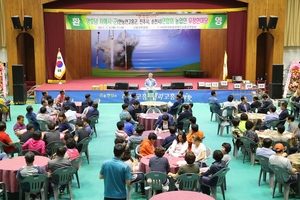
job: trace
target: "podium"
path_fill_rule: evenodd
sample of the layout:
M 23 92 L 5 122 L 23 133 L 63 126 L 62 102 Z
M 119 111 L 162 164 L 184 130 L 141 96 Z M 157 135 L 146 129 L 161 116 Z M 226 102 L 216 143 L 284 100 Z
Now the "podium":
M 143 87 L 140 89 L 146 91 L 146 101 L 156 101 L 157 95 L 156 91 L 158 90 L 162 90 L 161 89 L 160 87 L 155 87 L 149 88 Z

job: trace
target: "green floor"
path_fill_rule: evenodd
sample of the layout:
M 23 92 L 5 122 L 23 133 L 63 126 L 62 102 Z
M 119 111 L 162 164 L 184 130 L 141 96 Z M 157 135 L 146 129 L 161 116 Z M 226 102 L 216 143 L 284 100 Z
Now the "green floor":
M 81 189 L 78 188 L 76 181 L 73 181 L 72 186 L 73 198 L 78 200 L 103 199 L 103 193 L 104 189 L 103 180 L 99 180 L 99 173 L 102 162 L 113 157 L 113 141 L 115 137 L 116 122 L 119 120 L 119 114 L 121 111 L 121 103 L 116 104 L 100 104 L 99 107 L 100 115 L 99 122 L 96 126 L 98 137 L 94 137 L 89 146 L 90 156 L 90 164 L 84 161 L 82 169 L 80 168 L 79 173 Z M 250 166 L 250 162 L 248 160 L 242 165 L 242 154 L 239 152 L 238 158 L 231 161 L 230 168 L 231 169 L 227 175 L 227 190 L 225 194 L 227 200 L 234 200 L 249 199 L 262 200 L 271 199 L 272 190 L 269 189 L 268 182 L 261 182 L 261 187 L 257 186 L 260 167 L 260 165 Z M 223 137 L 217 136 L 217 122 L 211 122 L 208 104 L 194 104 L 193 113 L 197 119 L 197 123 L 206 137 L 204 141 L 205 146 L 209 147 L 213 150 L 220 149 L 223 142 L 228 142 L 232 145 L 231 135 L 224 133 Z M 13 141 L 17 141 L 17 137 L 13 133 L 13 126 L 16 122 L 17 115 L 26 115 L 26 105 L 12 105 L 11 110 L 12 122 L 8 121 L 7 124 L 7 133 L 9 134 Z M 132 199 L 145 199 L 138 193 L 133 192 Z M 277 189 L 275 196 L 276 199 L 283 199 L 283 194 L 279 194 Z M 222 195 L 220 189 L 218 189 L 217 199 L 222 200 Z M 69 195 L 66 194 L 60 195 L 60 199 L 69 199 Z M 35 113 L 40 105 L 33 104 Z M 9 199 L 17 199 L 16 193 Z M 208 164 L 212 164 L 212 157 L 208 162 Z M 27 121 L 25 118 L 25 122 L 27 125 Z M 229 153 L 232 157 L 232 152 Z

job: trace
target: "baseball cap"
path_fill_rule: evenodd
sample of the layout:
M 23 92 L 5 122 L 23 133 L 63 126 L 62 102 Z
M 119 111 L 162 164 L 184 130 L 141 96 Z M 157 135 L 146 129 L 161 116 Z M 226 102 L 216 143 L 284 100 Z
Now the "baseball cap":
M 284 149 L 284 147 L 281 143 L 277 143 L 274 148 L 276 152 L 277 151 L 280 151 Z

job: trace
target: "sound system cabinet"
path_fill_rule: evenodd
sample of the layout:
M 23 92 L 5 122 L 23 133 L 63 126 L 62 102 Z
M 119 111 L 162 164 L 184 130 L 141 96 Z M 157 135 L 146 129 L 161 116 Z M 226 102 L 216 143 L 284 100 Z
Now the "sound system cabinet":
M 107 83 L 107 89 L 115 89 L 115 83 Z
M 12 65 L 13 82 L 13 84 L 24 84 L 24 69 L 23 65 Z
M 138 84 L 129 84 L 129 89 L 134 90 L 138 90 L 139 86 Z
M 184 89 L 184 81 L 172 81 L 171 84 L 171 88 L 174 89 Z
M 26 104 L 27 98 L 27 84 L 25 83 L 23 84 L 14 84 L 13 87 L 13 101 L 15 105 L 18 104 Z
M 283 87 L 282 83 L 269 83 L 269 96 L 273 99 L 282 99 L 283 91 Z
M 185 83 L 184 85 L 184 89 L 193 89 L 193 84 L 191 83 Z
M 272 83 L 278 83 L 282 84 L 283 82 L 283 64 L 273 64 L 272 75 Z
M 115 85 L 115 89 L 118 90 L 128 90 L 129 87 L 128 82 L 116 82 Z
M 167 90 L 165 89 L 171 89 L 171 84 L 167 83 L 168 84 L 161 84 L 161 89 Z

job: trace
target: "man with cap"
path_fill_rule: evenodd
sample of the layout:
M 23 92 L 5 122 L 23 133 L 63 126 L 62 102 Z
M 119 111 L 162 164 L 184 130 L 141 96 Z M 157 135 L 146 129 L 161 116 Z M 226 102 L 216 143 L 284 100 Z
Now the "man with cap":
M 297 180 L 297 174 L 295 174 L 297 171 L 297 169 L 293 168 L 289 159 L 286 158 L 287 154 L 285 153 L 284 152 L 284 147 L 281 143 L 277 143 L 274 148 L 276 153 L 276 155 L 273 155 L 269 157 L 269 164 L 277 166 L 289 171 L 292 174 L 290 175 L 284 176 L 284 180 L 286 183 L 293 182 L 296 180 Z

